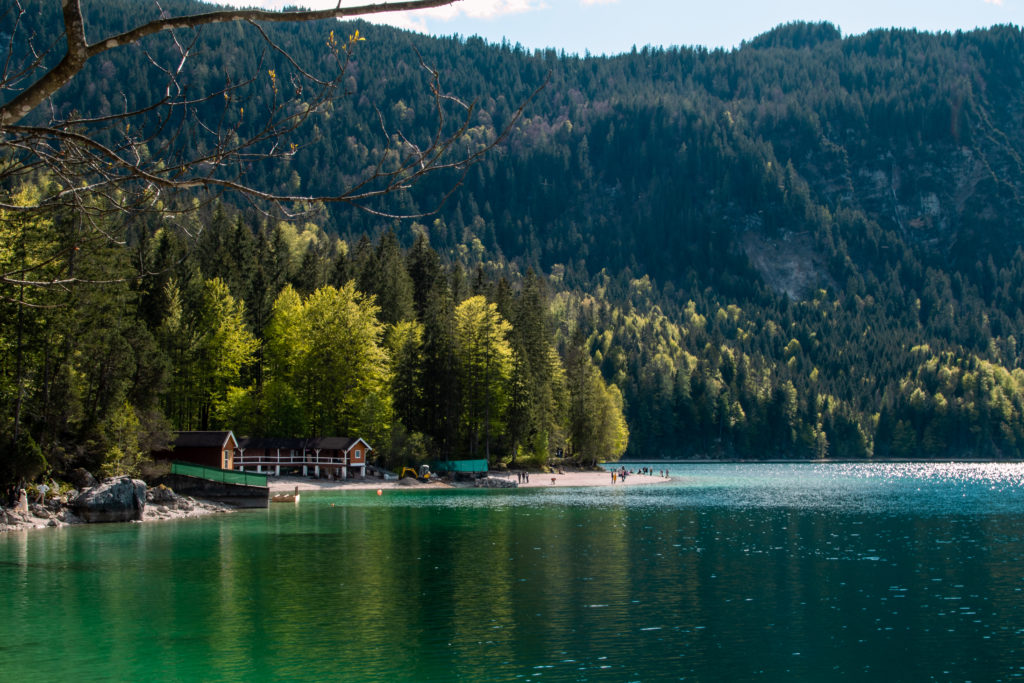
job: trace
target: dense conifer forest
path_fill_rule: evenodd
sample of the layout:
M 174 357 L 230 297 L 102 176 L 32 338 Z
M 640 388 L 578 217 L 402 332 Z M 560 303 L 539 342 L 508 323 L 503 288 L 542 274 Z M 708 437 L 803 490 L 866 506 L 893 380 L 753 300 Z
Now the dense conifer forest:
M 366 211 L 331 204 L 297 221 L 265 214 L 230 196 L 171 224 L 151 215 L 110 217 L 109 233 L 125 237 L 54 250 L 75 243 L 76 216 L 0 214 L 0 260 L 6 270 L 60 253 L 41 267 L 57 275 L 73 270 L 98 284 L 59 288 L 5 285 L 0 304 L 0 405 L 10 471 L 129 465 L 173 429 L 230 428 L 241 434 L 365 433 L 391 465 L 442 457 L 522 458 L 539 465 L 558 452 L 590 462 L 611 457 L 811 458 L 1020 457 L 1024 452 L 1024 371 L 1018 342 L 1024 323 L 1024 252 L 1021 248 L 1024 181 L 1024 34 L 1012 25 L 952 35 L 888 29 L 846 37 L 828 23 L 783 25 L 732 50 L 642 48 L 616 57 L 575 56 L 459 37 L 437 39 L 363 23 L 328 22 L 265 27 L 299 64 L 317 64 L 330 31 L 363 35 L 346 80 L 346 95 L 301 130 L 301 143 L 287 162 L 255 163 L 246 171 L 249 182 L 291 194 L 317 195 L 360 176 L 381 150 L 380 121 L 412 140 L 429 138 L 435 113 L 424 94 L 433 68 L 445 90 L 476 106 L 463 146 L 484 146 L 514 121 L 510 133 L 464 176 L 432 177 Z M 236 123 L 266 107 L 291 67 L 260 51 L 251 26 L 203 28 L 187 71 L 190 86 L 203 93 L 254 74 Z M 53 107 L 99 115 L 159 97 L 148 56 L 169 48 L 169 38 L 159 36 L 98 61 L 54 98 Z M 108 0 L 91 4 L 92 21 L 117 29 L 138 3 Z M 27 200 L 47 179 L 1 190 L 6 204 Z M 396 221 L 379 213 L 417 216 Z

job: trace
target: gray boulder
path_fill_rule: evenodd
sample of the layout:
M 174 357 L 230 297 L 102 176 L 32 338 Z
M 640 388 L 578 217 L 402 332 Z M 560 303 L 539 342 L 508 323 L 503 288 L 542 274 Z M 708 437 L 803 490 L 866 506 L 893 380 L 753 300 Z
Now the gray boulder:
M 105 522 L 122 522 L 142 519 L 146 502 L 146 486 L 143 481 L 131 479 L 127 476 L 106 479 L 100 484 L 84 491 L 71 504 L 75 514 L 88 523 Z

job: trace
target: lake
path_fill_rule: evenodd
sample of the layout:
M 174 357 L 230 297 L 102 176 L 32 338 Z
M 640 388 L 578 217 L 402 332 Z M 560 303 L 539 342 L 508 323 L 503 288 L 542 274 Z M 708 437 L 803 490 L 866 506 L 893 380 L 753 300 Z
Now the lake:
M 98 525 L 0 535 L 0 680 L 369 681 L 973 680 L 990 681 L 1024 678 L 1024 464 L 673 464 L 671 483 L 650 486 L 565 489 L 303 493 L 301 503 L 192 520 L 125 525 Z

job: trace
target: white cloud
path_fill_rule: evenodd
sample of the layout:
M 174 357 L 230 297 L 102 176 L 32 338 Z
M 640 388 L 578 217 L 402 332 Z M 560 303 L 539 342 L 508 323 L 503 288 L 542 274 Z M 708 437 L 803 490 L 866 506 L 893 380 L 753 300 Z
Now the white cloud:
M 544 9 L 548 6 L 543 0 L 466 0 L 450 7 L 454 9 L 459 9 L 464 5 L 464 13 L 473 18 L 491 18 L 504 15 L 524 13 Z
M 1003 6 L 1004 4 L 1004 0 L 984 0 L 985 3 L 999 6 Z
M 413 12 L 395 13 L 402 15 L 447 21 L 463 16 L 475 19 L 491 19 L 501 16 L 523 13 L 543 9 L 547 6 L 544 0 L 461 0 L 450 5 Z
M 547 3 L 543 0 L 462 0 L 451 5 L 412 12 L 403 12 L 383 13 L 362 17 L 372 22 L 420 32 L 428 32 L 428 22 L 448 22 L 461 17 L 488 20 L 503 16 L 541 10 L 547 8 Z

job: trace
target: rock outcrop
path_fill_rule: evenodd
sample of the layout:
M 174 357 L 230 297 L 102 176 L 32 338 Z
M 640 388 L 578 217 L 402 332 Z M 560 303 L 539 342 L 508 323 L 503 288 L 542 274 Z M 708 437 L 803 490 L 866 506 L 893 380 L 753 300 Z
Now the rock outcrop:
M 84 491 L 70 504 L 75 514 L 87 522 L 118 522 L 143 520 L 146 502 L 146 486 L 143 481 L 131 479 L 128 475 L 105 480 L 100 484 Z
M 126 477 L 117 477 L 106 481 L 82 492 L 77 498 L 74 492 L 68 495 L 66 505 L 57 499 L 48 500 L 46 505 L 25 504 L 24 511 L 17 507 L 7 509 L 0 507 L 0 532 L 59 527 L 90 522 L 149 521 L 181 519 L 231 511 L 235 507 L 222 503 L 196 499 L 178 494 L 166 486 L 158 486 L 147 490 L 143 482 Z

